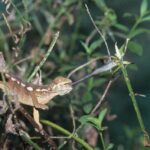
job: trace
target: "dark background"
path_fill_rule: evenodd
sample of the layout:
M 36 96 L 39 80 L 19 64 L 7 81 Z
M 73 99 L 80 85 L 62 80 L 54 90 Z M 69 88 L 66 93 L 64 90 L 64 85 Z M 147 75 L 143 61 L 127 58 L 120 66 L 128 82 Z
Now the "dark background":
M 17 59 L 14 55 L 14 51 L 10 51 L 10 48 L 15 45 L 11 38 L 4 38 L 8 32 L 9 33 L 5 23 L 2 23 L 3 19 L 1 15 L 1 33 L 0 50 L 4 52 L 6 59 L 10 66 L 11 70 L 16 70 L 19 72 L 11 63 L 27 56 L 30 55 L 33 48 L 37 48 L 49 23 L 52 35 L 58 30 L 60 31 L 60 35 L 58 44 L 50 56 L 48 60 L 51 66 L 54 62 L 54 68 L 50 72 L 51 79 L 48 78 L 49 71 L 46 67 L 42 70 L 44 75 L 43 79 L 46 84 L 53 78 L 58 75 L 66 75 L 74 68 L 86 62 L 95 56 L 102 55 L 106 55 L 106 49 L 104 45 L 97 49 L 92 56 L 88 56 L 85 51 L 80 42 L 85 40 L 86 38 L 94 28 L 87 14 L 83 3 L 80 5 L 75 5 L 71 10 L 67 9 L 69 13 L 75 17 L 73 22 L 70 26 L 69 22 L 63 15 L 66 17 L 66 13 L 62 15 L 61 19 L 56 22 L 52 25 L 53 20 L 57 15 L 61 9 L 63 2 L 62 0 L 55 8 L 53 4 L 52 6 L 53 1 L 47 1 L 41 1 L 39 7 L 32 8 L 28 15 L 29 18 L 32 25 L 32 30 L 26 33 L 24 42 L 20 46 L 22 51 L 18 51 L 19 55 Z M 114 143 L 114 150 L 139 149 L 144 147 L 138 147 L 139 145 L 140 130 L 136 115 L 123 77 L 120 77 L 112 86 L 106 98 L 111 109 L 111 113 L 117 115 L 117 117 L 114 121 L 106 123 L 109 128 L 110 143 Z M 137 101 L 147 130 L 150 134 L 150 84 L 149 80 L 150 72 L 149 66 L 150 52 L 149 48 L 150 34 L 144 32 L 143 34 L 136 36 L 133 40 L 140 44 L 143 48 L 143 53 L 140 57 L 128 50 L 127 51 L 124 59 L 132 62 L 138 66 L 136 70 L 129 68 L 128 69 L 129 76 L 135 93 L 144 94 L 146 97 L 137 96 Z M 70 98 L 80 97 L 78 103 L 83 100 L 84 93 L 87 93 L 88 80 L 83 84 L 84 89 L 80 88 L 76 88 L 72 93 L 73 96 L 68 96 L 64 99 L 65 101 L 59 103 L 63 106 L 57 106 L 57 102 L 60 98 L 56 98 L 56 104 L 54 103 L 50 111 L 45 115 L 63 126 L 69 129 L 71 128 L 68 123 L 70 119 L 68 116 L 68 103 L 70 102 Z M 133 1 L 125 0 L 106 0 L 105 2 L 108 7 L 114 10 L 117 16 L 117 22 L 127 26 L 130 29 L 134 23 L 134 18 L 127 18 L 123 17 L 123 14 L 128 12 L 135 16 L 139 15 L 140 6 L 142 1 L 132 0 Z M 96 5 L 93 1 L 86 1 L 92 15 L 95 20 L 99 17 L 103 15 L 103 13 Z M 72 103 L 75 108 L 75 113 L 78 118 L 87 113 L 82 110 L 82 103 L 76 105 L 74 101 Z M 26 62 L 22 65 L 27 70 L 27 74 L 19 73 L 21 75 L 26 79 L 33 69 L 31 66 L 31 62 Z M 114 46 L 114 42 L 108 37 L 107 41 L 112 55 L 115 53 Z M 14 30 L 18 28 L 17 24 L 23 20 L 16 19 L 11 25 Z M 150 23 L 149 21 L 141 24 L 140 27 L 149 29 Z M 86 73 L 90 70 L 85 70 L 72 79 L 76 80 Z M 105 86 L 101 85 L 103 87 L 94 88 L 91 94 L 95 92 L 99 92 L 99 88 L 103 91 Z M 116 38 L 117 45 L 122 45 L 125 40 Z M 40 52 L 44 52 L 48 49 L 48 45 L 43 45 Z M 5 12 L 5 6 L 1 3 L 0 6 L 1 12 Z M 99 100 L 99 96 L 92 95 L 95 101 L 93 105 Z M 92 41 L 102 38 L 99 35 L 95 35 Z M 46 18 L 43 14 L 44 10 L 50 13 Z M 65 20 L 63 24 L 58 24 L 64 19 Z M 98 77 L 93 78 L 96 83 Z M 150 10 L 150 3 L 148 0 L 148 6 Z M 14 1 L 14 5 L 20 2 Z M 22 8 L 18 6 L 21 13 Z M 54 115 L 53 116 L 49 115 L 49 112 Z M 71 8 L 73 4 L 67 8 Z M 22 13 L 25 13 L 24 8 Z M 30 3 L 34 6 L 36 4 Z M 111 27 L 113 31 L 113 27 Z

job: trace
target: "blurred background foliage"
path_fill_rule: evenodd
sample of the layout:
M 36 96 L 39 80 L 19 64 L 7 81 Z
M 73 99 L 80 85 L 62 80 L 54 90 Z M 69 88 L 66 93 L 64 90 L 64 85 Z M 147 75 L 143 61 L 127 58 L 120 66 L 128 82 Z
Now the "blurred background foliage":
M 149 59 L 150 53 L 149 48 L 150 34 L 150 2 L 145 0 L 131 0 L 133 1 L 125 0 L 118 1 L 116 0 L 89 0 L 85 1 L 75 0 L 25 0 L 17 1 L 19 0 L 5 1 L 0 1 L 0 49 L 4 54 L 7 64 L 9 65 L 10 71 L 27 80 L 34 69 L 40 62 L 44 56 L 56 32 L 60 30 L 60 35 L 54 48 L 47 61 L 41 69 L 43 82 L 47 84 L 55 77 L 60 75 L 67 76 L 69 72 L 82 64 L 87 62 L 94 58 L 106 56 L 107 54 L 106 48 L 102 39 L 93 26 L 86 11 L 84 4 L 87 4 L 96 24 L 105 37 L 109 46 L 111 54 L 114 55 L 115 51 L 114 46 L 116 42 L 120 46 L 124 43 L 127 38 L 130 38 L 127 51 L 124 59 L 132 62 L 135 64 L 128 67 L 129 76 L 135 93 L 146 95 L 147 97 L 137 96 L 139 107 L 147 130 L 150 134 L 150 86 L 149 77 L 150 73 L 149 64 Z M 117 117 L 111 121 L 106 117 L 103 122 L 108 128 L 104 134 L 104 141 L 108 144 L 112 143 L 115 145 L 109 145 L 110 149 L 119 150 L 140 150 L 145 149 L 143 146 L 137 120 L 126 86 L 121 76 L 112 86 L 107 95 L 104 103 L 100 109 L 104 111 L 106 107 L 112 116 L 114 113 Z M 78 84 L 71 93 L 63 97 L 56 97 L 55 100 L 49 103 L 50 111 L 41 112 L 41 117 L 54 122 L 71 131 L 73 130 L 72 120 L 72 116 L 69 108 L 72 107 L 74 113 L 74 117 L 76 121 L 76 128 L 80 125 L 79 118 L 90 113 L 92 109 L 97 103 L 101 96 L 106 86 L 106 82 L 107 78 L 102 78 L 95 76 L 82 83 Z M 89 73 L 96 68 L 100 66 L 100 60 L 94 62 L 71 77 L 74 82 Z M 95 149 L 99 150 L 101 146 L 101 142 L 97 142 Z M 61 149 L 71 149 L 69 144 L 65 144 Z M 85 139 L 85 132 L 79 131 L 79 135 Z M 85 123 L 86 118 L 81 118 L 80 122 Z M 61 144 L 61 140 L 56 141 Z

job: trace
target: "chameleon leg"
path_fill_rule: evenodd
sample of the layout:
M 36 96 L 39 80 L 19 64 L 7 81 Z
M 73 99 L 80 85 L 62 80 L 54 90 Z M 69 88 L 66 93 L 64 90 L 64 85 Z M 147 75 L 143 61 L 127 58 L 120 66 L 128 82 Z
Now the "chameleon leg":
M 4 84 L 4 82 L 0 81 L 0 90 L 1 88 L 4 92 L 7 88 Z
M 37 99 L 35 95 L 32 93 L 30 93 L 33 103 L 33 104 L 35 107 L 36 108 L 45 109 L 43 110 L 48 109 L 48 106 L 43 104 L 40 104 Z
M 33 108 L 33 115 L 35 122 L 39 125 L 40 129 L 42 129 L 42 125 L 39 120 L 40 115 L 39 117 L 39 111 L 35 108 Z

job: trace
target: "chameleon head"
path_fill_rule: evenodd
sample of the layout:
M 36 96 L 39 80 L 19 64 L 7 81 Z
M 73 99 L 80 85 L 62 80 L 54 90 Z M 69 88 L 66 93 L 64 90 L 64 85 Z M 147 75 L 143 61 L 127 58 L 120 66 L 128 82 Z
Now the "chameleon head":
M 72 90 L 72 84 L 71 86 L 72 82 L 70 79 L 64 77 L 58 76 L 60 77 L 57 77 L 53 80 L 51 88 L 52 88 L 52 91 L 54 91 L 59 95 L 64 95 L 68 93 Z

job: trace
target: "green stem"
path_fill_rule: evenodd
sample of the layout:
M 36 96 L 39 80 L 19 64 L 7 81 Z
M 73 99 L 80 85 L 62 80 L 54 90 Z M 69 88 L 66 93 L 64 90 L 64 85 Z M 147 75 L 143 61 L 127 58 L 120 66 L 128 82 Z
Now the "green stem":
M 145 133 L 145 128 L 141 114 L 137 103 L 136 100 L 133 90 L 132 85 L 131 87 L 131 83 L 129 79 L 127 71 L 122 61 L 120 63 L 121 69 L 123 73 L 124 78 L 129 92 L 133 105 L 134 108 L 138 119 L 138 121 L 140 125 L 140 127 L 143 133 Z
M 59 131 L 73 139 L 82 145 L 85 149 L 89 150 L 93 150 L 93 148 L 85 142 L 85 141 L 78 137 L 74 135 L 65 129 L 58 125 L 50 121 L 44 120 L 41 121 L 41 122 Z
M 45 56 L 38 66 L 36 66 L 36 67 L 31 75 L 28 80 L 28 82 L 31 81 L 31 80 L 39 70 L 43 65 L 47 59 L 54 47 L 59 36 L 59 32 L 58 31 L 55 35 L 55 36 L 46 54 L 45 55 Z
M 36 150 L 41 150 L 41 147 L 40 147 L 27 136 L 24 132 L 20 132 L 20 134 L 23 140 L 25 141 L 30 145 Z
M 133 26 L 130 31 L 127 37 L 130 39 L 131 39 L 132 34 L 136 28 L 139 24 L 141 20 L 141 18 L 138 18 L 138 19 Z
M 107 150 L 106 149 L 105 143 L 103 137 L 102 132 L 100 132 L 100 136 L 102 144 L 103 150 Z

